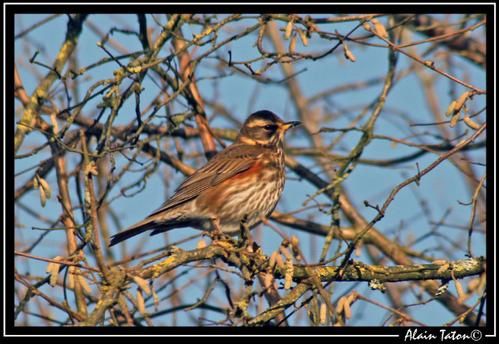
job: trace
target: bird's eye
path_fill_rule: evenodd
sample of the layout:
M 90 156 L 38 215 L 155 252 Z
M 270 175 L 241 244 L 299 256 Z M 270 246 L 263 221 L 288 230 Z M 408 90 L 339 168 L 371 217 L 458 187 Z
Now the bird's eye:
M 264 129 L 270 131 L 275 131 L 276 129 L 276 125 L 266 125 L 265 124 Z

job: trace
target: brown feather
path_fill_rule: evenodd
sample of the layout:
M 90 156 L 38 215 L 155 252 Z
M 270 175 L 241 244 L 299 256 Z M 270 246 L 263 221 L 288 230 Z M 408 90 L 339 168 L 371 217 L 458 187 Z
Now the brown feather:
M 215 156 L 204 166 L 198 170 L 183 182 L 177 189 L 172 197 L 164 203 L 161 207 L 150 214 L 149 217 L 182 204 L 195 198 L 210 187 L 217 185 L 234 176 L 249 169 L 256 163 L 258 158 L 262 153 L 261 147 L 243 144 L 233 144 L 226 149 Z

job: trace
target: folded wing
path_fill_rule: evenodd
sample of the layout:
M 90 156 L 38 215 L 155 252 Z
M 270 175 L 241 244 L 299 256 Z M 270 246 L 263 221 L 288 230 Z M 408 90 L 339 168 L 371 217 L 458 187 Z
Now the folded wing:
M 204 166 L 198 170 L 184 181 L 177 189 L 172 197 L 159 208 L 149 215 L 150 217 L 166 210 L 171 209 L 186 202 L 194 199 L 207 189 L 251 168 L 255 164 L 262 153 L 261 149 L 254 146 L 239 144 L 234 144 L 215 156 Z

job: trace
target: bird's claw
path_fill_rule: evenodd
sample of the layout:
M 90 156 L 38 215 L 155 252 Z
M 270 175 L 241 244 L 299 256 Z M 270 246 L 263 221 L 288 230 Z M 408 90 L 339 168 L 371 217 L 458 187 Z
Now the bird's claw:
M 250 229 L 249 226 L 246 221 L 242 220 L 240 226 L 240 237 L 237 243 L 237 246 L 241 248 L 244 247 L 249 247 L 252 245 L 253 241 L 250 233 Z

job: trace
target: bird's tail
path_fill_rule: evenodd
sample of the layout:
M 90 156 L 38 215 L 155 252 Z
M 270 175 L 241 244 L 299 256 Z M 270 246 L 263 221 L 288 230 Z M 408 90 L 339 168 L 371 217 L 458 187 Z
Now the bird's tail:
M 140 234 L 148 230 L 154 229 L 150 234 L 151 236 L 180 227 L 195 226 L 199 223 L 192 219 L 182 219 L 175 218 L 165 221 L 166 220 L 158 221 L 153 215 L 137 223 L 123 231 L 112 236 L 110 242 L 109 247 L 110 247 L 120 242 Z
M 144 232 L 151 229 L 158 227 L 158 224 L 153 219 L 147 218 L 139 222 L 123 231 L 116 234 L 112 236 L 110 242 L 109 247 L 113 246 L 120 242 L 128 239 Z

